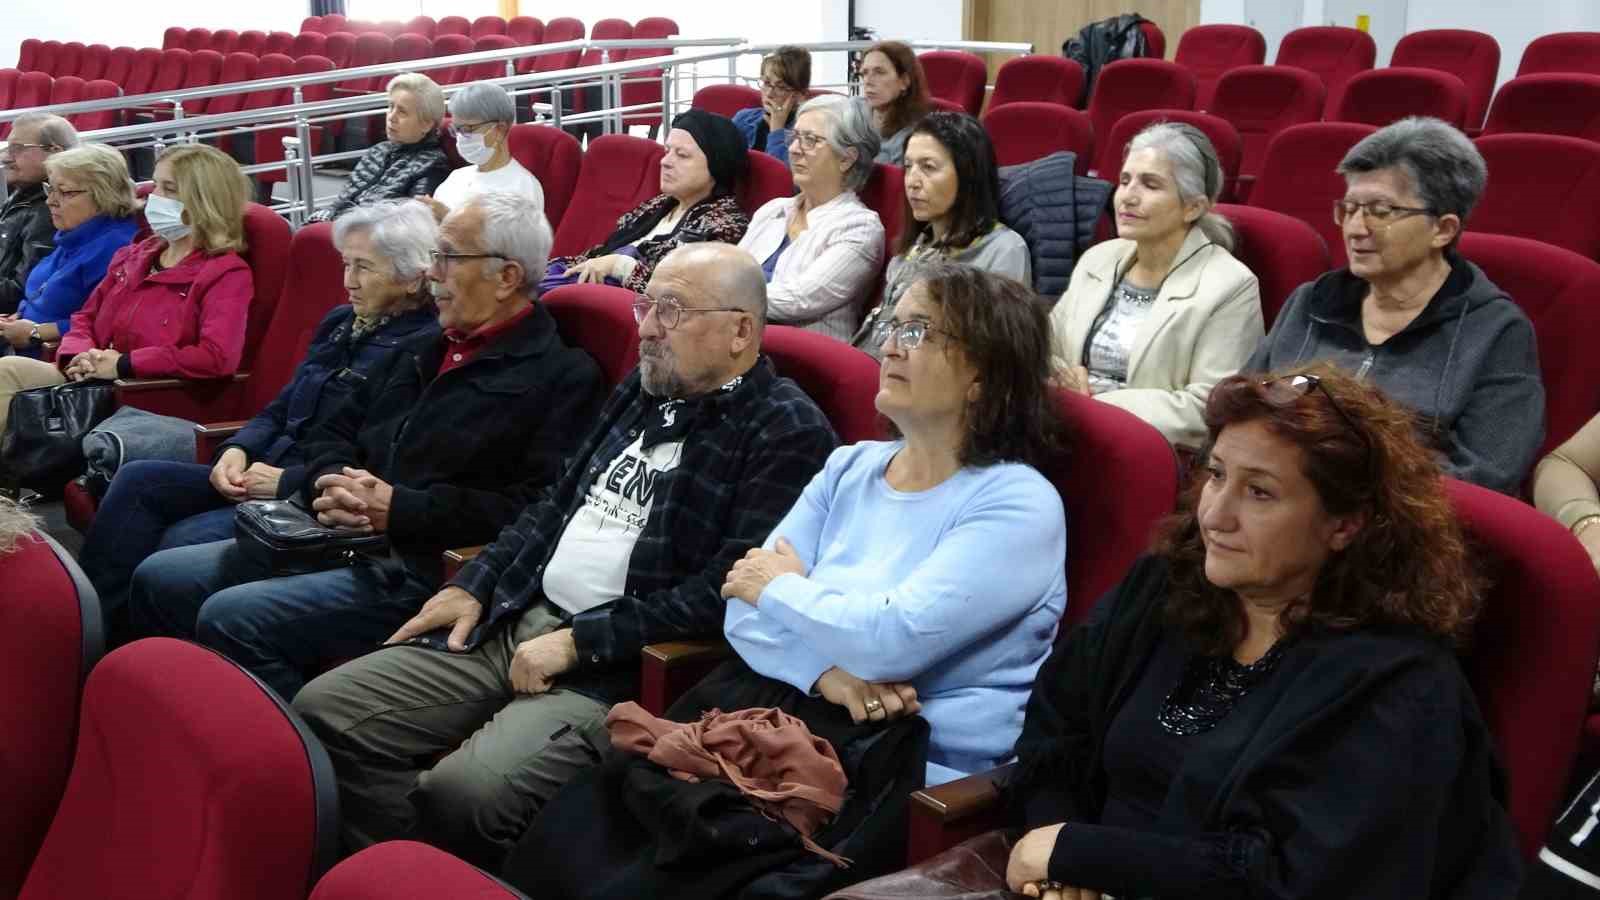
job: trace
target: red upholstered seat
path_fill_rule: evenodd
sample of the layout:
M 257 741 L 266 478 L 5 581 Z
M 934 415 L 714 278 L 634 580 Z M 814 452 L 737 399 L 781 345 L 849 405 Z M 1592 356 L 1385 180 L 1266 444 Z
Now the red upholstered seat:
M 621 104 L 625 106 L 662 103 L 663 97 L 661 80 L 664 69 L 648 69 L 626 75 L 621 90 Z M 646 17 L 633 24 L 632 38 L 636 40 L 673 38 L 680 33 L 678 24 L 674 20 L 664 17 Z M 624 126 L 644 125 L 650 129 L 653 136 L 661 124 L 661 113 L 645 111 L 624 116 Z M 622 59 L 639 59 L 672 54 L 671 48 L 637 48 L 620 54 Z
M 1293 126 L 1278 133 L 1269 145 L 1263 168 L 1249 197 L 1250 205 L 1276 211 L 1299 218 L 1318 232 L 1327 242 L 1331 260 L 1335 267 L 1345 265 L 1346 254 L 1340 230 L 1332 218 L 1333 203 L 1344 195 L 1345 182 L 1334 170 L 1351 147 L 1378 129 L 1361 123 L 1321 122 Z
M 1490 171 L 1487 185 L 1467 224 L 1470 231 L 1524 236 L 1563 247 L 1591 259 L 1600 258 L 1600 217 L 1590 214 L 1600 203 L 1600 144 L 1574 137 L 1540 134 L 1502 133 L 1480 137 L 1475 142 Z M 1543 198 L 1538 204 L 1529 203 L 1531 197 Z
M 1552 518 L 1511 497 L 1448 478 L 1445 484 L 1473 547 L 1493 582 L 1463 663 L 1508 773 L 1510 815 L 1526 859 L 1532 857 L 1543 843 L 1564 796 L 1584 720 L 1600 644 L 1600 581 L 1581 546 Z
M 0 659 L 0 709 L 5 709 L 5 727 L 0 729 L 0 792 L 6 799 L 0 806 L 0 896 L 14 898 L 43 839 L 67 782 L 75 739 L 83 679 L 98 660 L 104 647 L 99 599 L 70 555 L 47 536 L 38 533 L 21 538 L 13 550 L 0 554 L 0 580 L 8 600 L 0 606 L 0 625 L 7 644 Z
M 266 41 L 262 49 L 262 55 L 273 53 L 278 53 L 294 57 L 293 53 L 296 36 L 288 32 L 275 30 L 268 33 Z
M 210 48 L 225 56 L 238 48 L 240 37 L 239 33 L 232 29 L 220 29 L 213 32 Z
M 582 201 L 567 210 L 556 233 L 552 255 L 558 256 L 579 253 L 603 241 L 614 230 L 618 217 L 659 193 L 659 163 L 665 151 L 660 144 L 641 138 L 624 135 L 604 135 L 591 141 L 584 155 L 574 195 Z
M 1458 128 L 1465 128 L 1469 99 L 1465 83 L 1455 74 L 1430 69 L 1391 67 L 1355 73 L 1347 82 L 1339 105 L 1328 118 L 1334 121 L 1360 122 L 1383 127 L 1408 116 L 1419 115 L 1438 118 Z
M 518 73 L 556 71 L 576 67 L 581 54 L 580 50 L 575 49 L 556 53 L 551 53 L 525 59 L 519 64 Z M 558 17 L 547 22 L 540 43 L 548 44 L 562 43 L 584 39 L 587 28 L 581 20 L 571 17 Z
M 130 61 L 128 72 L 120 83 L 124 94 L 128 96 L 145 94 L 151 92 L 157 76 L 163 65 L 166 51 L 152 48 L 142 48 L 135 51 Z
M 1484 134 L 1519 132 L 1566 135 L 1600 142 L 1600 75 L 1567 73 L 1542 73 L 1519 76 L 1504 84 L 1496 94 L 1483 130 Z
M 575 284 L 555 288 L 540 298 L 555 319 L 562 338 L 570 346 L 580 347 L 591 355 L 599 365 L 609 385 L 613 387 L 625 379 L 637 364 L 639 357 L 638 329 L 630 307 L 636 295 L 627 289 L 598 284 Z
M 471 24 L 467 34 L 475 39 L 489 35 L 505 35 L 507 30 L 507 21 L 499 15 L 485 15 L 477 17 Z
M 323 55 L 333 61 L 335 69 L 350 68 L 356 40 L 356 35 L 349 32 L 339 31 L 326 34 Z
M 1529 43 L 1524 50 L 1516 73 L 1518 77 L 1541 73 L 1582 73 L 1600 75 L 1600 32 L 1558 32 L 1544 35 Z
M 1218 204 L 1214 210 L 1229 220 L 1235 228 L 1237 243 L 1232 254 L 1257 276 L 1265 326 L 1269 329 L 1291 293 L 1302 284 L 1314 280 L 1332 267 L 1326 243 L 1317 231 L 1301 220 L 1275 211 L 1249 206 Z
M 235 52 L 246 52 L 259 56 L 269 51 L 266 48 L 268 37 L 267 32 L 261 30 L 251 29 L 240 32 L 238 42 L 235 48 Z
M 626 20 L 618 18 L 605 18 L 594 23 L 589 35 L 590 41 L 611 40 L 627 40 L 633 37 L 633 25 Z M 587 67 L 601 64 L 603 53 L 606 61 L 615 62 L 625 58 L 627 51 L 614 49 L 602 51 L 599 47 L 584 50 L 573 65 Z M 584 91 L 567 90 L 563 94 L 564 109 L 571 112 L 592 111 L 590 102 L 598 97 L 594 90 Z M 589 98 L 586 94 L 596 94 Z
M 1109 136 L 1117 121 L 1130 112 L 1152 109 L 1193 109 L 1196 85 L 1193 75 L 1176 64 L 1156 59 L 1125 59 L 1112 62 L 1103 67 L 1096 80 L 1087 110 L 1098 143 Z
M 330 34 L 348 30 L 348 20 L 345 15 L 336 13 L 322 15 L 318 30 L 325 34 Z
M 303 31 L 294 37 L 293 45 L 288 54 L 297 59 L 308 55 L 326 57 L 326 35 L 320 32 L 308 31 Z
M 982 57 L 966 51 L 929 51 L 918 56 L 924 71 L 930 96 L 949 101 L 970 115 L 977 116 L 982 107 L 987 80 L 987 66 Z
M 1191 71 L 1197 81 L 1196 110 L 1209 111 L 1219 78 L 1228 71 L 1243 66 L 1261 65 L 1265 61 L 1266 44 L 1263 35 L 1254 28 L 1242 25 L 1214 24 L 1193 26 L 1182 32 L 1173 62 Z
M 1242 142 L 1238 133 L 1230 123 L 1214 115 L 1186 110 L 1157 109 L 1134 112 L 1122 117 L 1099 147 L 1096 166 L 1102 177 L 1114 183 L 1118 180 L 1127 145 L 1141 130 L 1158 122 L 1184 123 L 1194 126 L 1207 136 L 1216 151 L 1224 177 L 1224 188 L 1230 187 L 1237 177 L 1242 155 Z M 1224 197 L 1232 192 L 1225 191 Z
M 538 18 L 531 16 L 517 16 L 508 20 L 506 34 L 512 38 L 517 44 L 525 46 L 537 44 L 541 41 L 544 30 L 544 23 Z
M 692 107 L 725 116 L 730 118 L 737 112 L 743 109 L 760 106 L 762 101 L 759 90 L 747 86 L 730 84 L 719 84 L 704 87 L 694 93 L 691 104 Z
M 32 71 L 37 71 L 53 75 L 57 65 L 57 60 L 62 52 L 62 42 L 55 40 L 46 40 L 40 44 L 37 53 Z
M 547 125 L 521 124 L 511 128 L 509 143 L 511 155 L 540 181 L 545 196 L 545 213 L 553 230 L 558 227 L 569 205 L 578 181 L 582 163 L 582 150 L 576 138 L 562 130 Z
M 1076 107 L 1082 99 L 1084 78 L 1083 69 L 1076 61 L 1053 55 L 1031 54 L 1006 60 L 996 72 L 994 87 L 989 100 L 989 110 L 1014 102 L 1044 102 Z
M 1315 73 L 1328 89 L 1324 113 L 1330 115 L 1338 109 L 1345 85 L 1355 73 L 1373 68 L 1376 57 L 1376 44 L 1368 33 L 1353 28 L 1330 26 L 1311 26 L 1292 30 L 1283 39 L 1277 51 L 1276 64 L 1280 66 L 1293 66 Z
M 293 128 L 284 127 L 260 130 L 254 133 L 254 159 L 257 164 L 285 160 L 282 138 L 296 134 Z M 292 89 L 286 88 L 275 91 L 255 91 L 247 98 L 245 108 L 260 108 L 255 105 L 259 100 L 263 107 L 290 105 L 293 100 Z M 325 57 L 310 55 L 293 60 L 290 74 L 305 74 L 325 72 L 333 69 L 333 63 Z M 306 104 L 331 99 L 333 84 L 324 83 L 302 86 L 302 99 Z M 256 180 L 263 185 L 269 185 L 287 180 L 286 170 L 270 170 L 257 173 Z M 313 143 L 320 133 L 320 126 L 312 126 Z M 273 54 L 263 58 L 263 70 Z M 258 73 L 262 77 L 269 77 L 262 73 Z
M 1412 32 L 1401 38 L 1395 48 L 1390 61 L 1390 66 L 1433 69 L 1454 74 L 1462 80 L 1468 95 L 1466 127 L 1475 129 L 1482 126 L 1496 83 L 1500 61 L 1500 48 L 1493 36 L 1481 32 L 1456 29 L 1432 29 Z
M 45 106 L 49 105 L 54 80 L 51 75 L 41 71 L 21 72 L 17 80 L 12 107 L 18 109 Z
M 160 49 L 168 49 L 174 47 L 184 47 L 187 31 L 186 27 L 172 26 L 164 29 L 162 43 Z
M 928 99 L 930 111 L 939 111 L 960 114 L 964 114 L 966 111 L 960 104 L 940 97 L 930 96 Z
M 452 83 L 462 83 L 507 77 L 507 62 L 502 60 L 483 62 L 466 66 L 460 66 L 453 70 Z M 503 34 L 489 34 L 474 39 L 472 50 L 475 52 L 510 49 L 518 46 L 514 40 Z
M 104 44 L 93 44 L 86 47 L 76 74 L 87 82 L 104 78 L 104 74 L 110 58 L 111 48 Z
M 981 120 L 993 144 L 997 164 L 1001 166 L 1021 164 L 1064 150 L 1073 152 L 1076 156 L 1076 172 L 1084 175 L 1091 167 L 1095 149 L 1093 126 L 1087 114 L 1077 109 L 1055 103 L 1016 101 L 997 106 L 992 105 Z
M 763 152 L 752 150 L 747 154 L 748 166 L 738 189 L 740 207 L 751 216 L 764 204 L 774 199 L 792 196 L 795 192 L 792 174 L 785 163 Z
M 69 120 L 78 131 L 83 132 L 115 127 L 120 124 L 120 109 L 110 109 L 97 112 L 78 113 L 68 116 Z M 113 82 L 103 79 L 96 79 L 85 84 L 80 100 L 85 101 L 110 100 L 119 96 L 121 92 L 119 87 Z
M 190 28 L 184 37 L 183 48 L 192 52 L 204 49 L 211 49 L 211 31 L 206 28 Z
M 471 22 L 464 17 L 456 15 L 451 15 L 439 18 L 434 35 L 435 39 L 447 35 L 455 35 L 470 36 Z
M 762 349 L 773 361 L 779 375 L 794 380 L 820 407 L 843 443 L 885 439 L 886 433 L 874 403 L 879 389 L 879 363 L 869 355 L 835 338 L 791 326 L 769 325 L 764 332 Z
M 1146 47 L 1144 57 L 1156 59 L 1164 59 L 1166 42 L 1164 32 L 1154 21 L 1145 20 L 1140 23 L 1140 29 L 1143 33 L 1146 41 Z
M 412 33 L 431 39 L 437 35 L 437 22 L 433 17 L 425 15 L 419 15 L 410 19 L 405 23 L 402 33 Z
M 318 741 L 283 701 L 235 664 L 206 648 L 172 639 L 156 638 L 133 643 L 107 655 L 90 675 L 84 690 L 77 746 L 65 794 L 19 897 L 23 900 L 136 895 L 143 900 L 213 897 L 234 900 L 278 900 L 305 895 L 337 850 L 337 804 L 331 763 Z
M 55 77 L 77 76 L 79 70 L 81 66 L 86 47 L 82 42 L 73 41 L 63 43 L 56 57 L 54 65 L 50 72 Z
M 323 16 L 317 15 L 312 15 L 303 18 L 299 29 L 300 33 L 311 32 L 316 32 L 320 33 L 322 29 Z
M 51 106 L 77 102 L 82 99 L 85 83 L 82 78 L 71 75 L 57 76 L 53 81 L 48 101 Z
M 901 167 L 875 162 L 873 172 L 857 195 L 863 204 L 878 214 L 885 233 L 882 260 L 879 271 L 872 283 L 880 286 L 883 282 L 886 269 L 902 230 L 905 226 L 905 212 L 904 173 Z M 867 303 L 871 304 L 875 292 L 868 292 Z
M 422 843 L 407 841 L 391 841 L 371 846 L 347 858 L 327 872 L 317 884 L 309 900 L 479 900 L 526 900 L 526 896 L 490 875 L 443 851 Z
M 115 83 L 120 87 L 124 86 L 132 69 L 137 52 L 133 47 L 119 46 L 110 50 L 100 78 Z
M 422 59 L 433 55 L 433 39 L 419 33 L 406 32 L 401 34 L 394 39 L 391 61 L 398 61 Z
M 473 39 L 463 34 L 441 34 L 433 40 L 433 57 L 449 57 L 471 52 L 476 48 Z M 426 73 L 439 84 L 448 84 L 459 83 L 460 77 L 468 67 L 464 65 L 456 65 L 431 69 Z
M 223 60 L 217 84 L 232 84 L 254 80 L 260 65 L 260 59 L 256 55 L 243 51 L 230 53 Z M 241 109 L 249 97 L 248 91 L 209 98 L 205 111 L 212 115 L 235 112 Z

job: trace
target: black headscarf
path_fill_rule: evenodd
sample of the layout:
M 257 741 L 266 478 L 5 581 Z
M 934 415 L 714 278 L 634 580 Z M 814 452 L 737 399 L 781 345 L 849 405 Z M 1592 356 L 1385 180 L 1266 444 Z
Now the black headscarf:
M 714 182 L 713 196 L 728 196 L 734 194 L 738 180 L 747 166 L 747 147 L 743 137 L 728 117 L 698 109 L 691 109 L 673 118 L 670 128 L 684 130 L 692 136 L 707 160 L 708 170 Z

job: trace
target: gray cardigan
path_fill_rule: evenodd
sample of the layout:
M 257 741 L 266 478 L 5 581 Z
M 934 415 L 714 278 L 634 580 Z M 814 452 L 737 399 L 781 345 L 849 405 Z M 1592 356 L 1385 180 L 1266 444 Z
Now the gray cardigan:
M 1533 328 L 1525 313 L 1475 265 L 1451 253 L 1452 274 L 1420 314 L 1401 331 L 1378 346 L 1369 343 L 1362 326 L 1361 304 L 1368 285 L 1345 269 L 1330 272 L 1294 291 L 1270 332 L 1245 366 L 1246 371 L 1267 372 L 1325 360 L 1366 379 L 1416 412 L 1422 437 L 1442 453 L 1441 466 L 1449 475 L 1509 494 L 1517 493 L 1543 440 L 1545 403 Z

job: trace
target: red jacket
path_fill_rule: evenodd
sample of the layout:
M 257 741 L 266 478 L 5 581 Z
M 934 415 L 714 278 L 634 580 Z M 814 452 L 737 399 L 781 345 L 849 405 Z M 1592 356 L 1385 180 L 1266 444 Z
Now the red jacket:
M 112 258 L 106 275 L 78 312 L 71 317 L 69 331 L 62 339 L 57 358 L 62 362 L 87 349 L 114 349 L 127 355 L 136 377 L 212 378 L 234 374 L 239 368 L 253 288 L 253 274 L 238 254 L 230 252 L 210 257 L 197 250 L 172 267 L 152 274 L 151 267 L 166 244 L 162 239 L 154 237 L 120 249 Z

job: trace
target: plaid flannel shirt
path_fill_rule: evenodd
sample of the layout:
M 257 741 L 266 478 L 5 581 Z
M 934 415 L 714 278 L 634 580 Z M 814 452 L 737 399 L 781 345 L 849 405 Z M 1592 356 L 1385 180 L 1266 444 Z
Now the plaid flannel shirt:
M 625 596 L 570 618 L 579 659 L 577 668 L 558 679 L 560 685 L 612 703 L 638 696 L 638 657 L 643 646 L 662 641 L 719 636 L 726 604 L 719 592 L 733 563 L 768 538 L 838 442 L 823 412 L 793 381 L 779 378 L 765 356 L 734 385 L 679 406 L 684 422 L 669 439 L 683 441 L 680 465 L 659 475 L 648 517 L 630 555 Z M 585 502 L 593 480 L 644 431 L 648 448 L 661 401 L 643 392 L 637 370 L 614 391 L 598 423 L 556 484 L 531 505 L 451 581 L 485 603 L 485 616 L 469 637 L 469 650 L 542 598 L 542 576 L 568 522 Z M 446 629 L 418 638 L 418 644 L 444 650 Z

